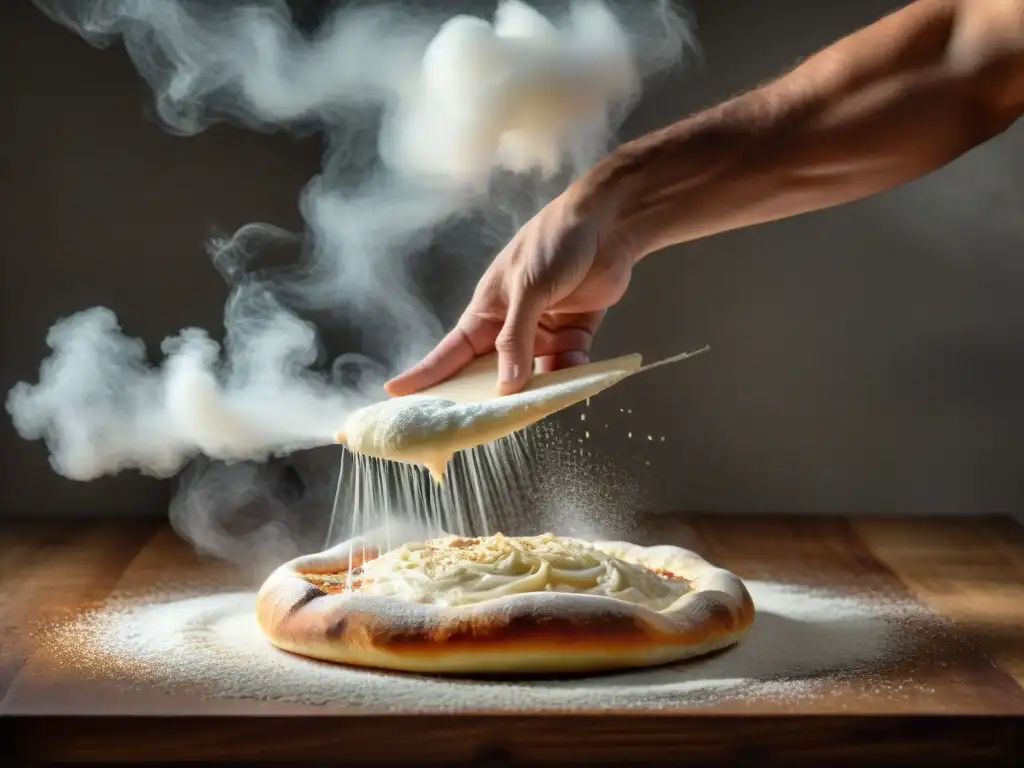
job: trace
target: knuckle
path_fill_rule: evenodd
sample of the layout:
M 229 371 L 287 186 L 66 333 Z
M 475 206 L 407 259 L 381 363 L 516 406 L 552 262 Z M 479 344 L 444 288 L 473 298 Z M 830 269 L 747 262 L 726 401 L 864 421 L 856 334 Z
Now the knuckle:
M 481 277 L 475 287 L 472 297 L 472 303 L 485 305 L 491 302 L 496 295 L 500 294 L 500 290 L 502 283 L 500 275 L 493 273 L 488 273 Z
M 503 329 L 498 335 L 494 343 L 495 348 L 498 352 L 511 353 L 517 352 L 520 348 L 522 344 L 522 337 L 517 331 Z

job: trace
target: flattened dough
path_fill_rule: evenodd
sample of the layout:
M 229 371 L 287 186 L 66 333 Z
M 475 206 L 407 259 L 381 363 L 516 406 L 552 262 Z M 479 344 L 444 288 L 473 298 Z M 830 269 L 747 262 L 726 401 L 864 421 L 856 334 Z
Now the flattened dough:
M 754 621 L 754 606 L 742 580 L 689 551 L 673 546 L 643 547 L 624 542 L 593 542 L 550 536 L 514 538 L 500 535 L 478 539 L 447 537 L 407 545 L 383 554 L 355 538 L 321 553 L 300 557 L 282 566 L 267 579 L 258 596 L 257 617 L 271 643 L 287 651 L 327 661 L 421 673 L 496 674 L 588 672 L 662 664 L 708 653 L 735 644 Z

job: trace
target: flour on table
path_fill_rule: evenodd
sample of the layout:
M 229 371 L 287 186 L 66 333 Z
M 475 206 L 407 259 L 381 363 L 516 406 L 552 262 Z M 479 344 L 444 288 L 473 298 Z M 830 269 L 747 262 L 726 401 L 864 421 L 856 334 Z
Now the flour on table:
M 648 710 L 704 705 L 724 700 L 788 699 L 812 696 L 830 681 L 845 677 L 869 675 L 914 653 L 916 639 L 906 626 L 923 609 L 915 603 L 870 600 L 770 582 L 748 581 L 747 585 L 759 610 L 754 626 L 737 646 L 720 654 L 667 667 L 585 678 L 504 681 L 432 678 L 349 668 L 305 659 L 273 648 L 262 634 L 253 615 L 255 593 L 239 592 L 194 597 L 157 603 L 137 597 L 52 629 L 43 644 L 63 666 L 75 669 L 77 674 L 117 680 L 128 686 L 143 681 L 171 691 L 213 698 L 243 698 L 358 707 L 380 711 L 451 712 L 479 709 L 509 711 L 633 709 Z

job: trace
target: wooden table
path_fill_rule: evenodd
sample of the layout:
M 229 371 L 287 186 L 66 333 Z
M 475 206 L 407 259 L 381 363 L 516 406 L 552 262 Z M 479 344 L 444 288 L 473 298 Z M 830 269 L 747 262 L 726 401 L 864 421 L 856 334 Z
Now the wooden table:
M 147 522 L 13 522 L 0 527 L 0 745 L 22 762 L 186 762 L 204 760 L 277 760 L 289 763 L 492 765 L 700 764 L 861 765 L 901 760 L 921 764 L 1015 764 L 1024 751 L 1024 529 L 1010 519 L 939 520 L 695 516 L 650 535 L 690 546 L 745 578 L 848 591 L 867 585 L 916 601 L 949 629 L 912 662 L 887 669 L 885 681 L 851 674 L 812 698 L 725 702 L 653 712 L 593 712 L 583 700 L 577 713 L 418 714 L 414 711 L 368 712 L 357 708 L 183 695 L 141 685 L 133 688 L 76 677 L 73 669 L 58 668 L 34 641 L 33 631 L 98 606 L 113 592 L 184 580 L 235 586 L 237 579 L 225 566 L 200 560 L 162 524 Z

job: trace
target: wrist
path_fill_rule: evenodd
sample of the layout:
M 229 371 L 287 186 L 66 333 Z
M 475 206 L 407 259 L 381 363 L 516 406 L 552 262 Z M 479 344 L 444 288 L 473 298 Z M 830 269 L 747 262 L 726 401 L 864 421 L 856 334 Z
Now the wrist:
M 599 236 L 602 243 L 614 242 L 622 248 L 629 259 L 635 263 L 650 253 L 653 229 L 650 225 L 638 226 L 639 222 L 644 219 L 646 192 L 654 186 L 645 168 L 647 164 L 642 154 L 620 147 L 602 158 L 567 190 L 566 194 L 576 215 L 598 222 Z

